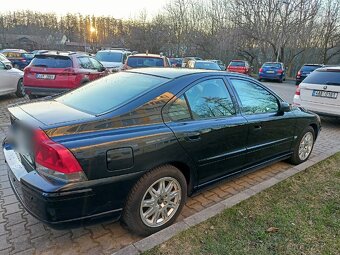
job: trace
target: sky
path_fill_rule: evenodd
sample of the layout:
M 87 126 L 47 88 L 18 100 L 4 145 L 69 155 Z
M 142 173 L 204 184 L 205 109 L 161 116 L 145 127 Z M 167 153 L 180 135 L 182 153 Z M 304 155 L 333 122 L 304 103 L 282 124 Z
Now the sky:
M 53 12 L 59 15 L 62 15 L 68 13 L 80 13 L 85 15 L 106 16 L 112 16 L 118 19 L 126 19 L 138 17 L 141 12 L 145 11 L 148 18 L 152 17 L 159 12 L 168 0 L 93 0 L 22 0 L 0 0 L 1 6 L 0 12 L 16 11 L 21 10 L 31 10 L 41 12 Z

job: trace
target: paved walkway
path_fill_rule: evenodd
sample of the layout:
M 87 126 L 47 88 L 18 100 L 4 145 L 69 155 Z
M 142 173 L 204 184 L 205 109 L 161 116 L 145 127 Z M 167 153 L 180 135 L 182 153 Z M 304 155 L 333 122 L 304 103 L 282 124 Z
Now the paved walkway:
M 46 226 L 35 219 L 31 216 L 21 207 L 11 189 L 7 175 L 7 167 L 1 150 L 0 155 L 0 254 L 80 254 L 84 253 L 89 254 L 110 254 L 140 239 L 141 238 L 130 233 L 119 225 L 119 223 L 103 222 L 94 225 L 68 230 L 54 230 Z M 222 200 L 239 193 L 246 189 L 262 182 L 286 170 L 292 166 L 284 162 L 280 162 L 271 166 L 230 181 L 225 182 L 192 198 L 189 198 L 178 220 L 180 220 L 211 206 Z M 325 119 L 323 122 L 323 129 L 313 151 L 312 158 L 335 147 L 340 145 L 340 121 Z M 0 125 L 0 141 L 4 138 L 7 128 Z M 3 104 L 0 103 L 0 113 L 3 112 Z M 6 118 L 7 113 L 3 113 L 4 118 Z M 3 122 L 2 117 L 0 117 L 1 124 Z

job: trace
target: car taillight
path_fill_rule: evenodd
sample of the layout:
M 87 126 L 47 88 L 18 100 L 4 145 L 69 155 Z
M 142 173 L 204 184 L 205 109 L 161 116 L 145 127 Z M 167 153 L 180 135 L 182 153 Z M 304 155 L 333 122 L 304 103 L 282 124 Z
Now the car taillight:
M 295 95 L 300 96 L 300 86 L 301 85 L 297 86 L 295 93 Z
M 263 68 L 261 68 L 260 67 L 259 72 L 263 72 Z
M 276 72 L 279 74 L 282 74 L 283 72 L 284 71 L 280 69 Z
M 297 78 L 300 78 L 301 76 L 301 71 L 298 71 L 297 76 Z
M 65 75 L 77 75 L 74 69 L 72 68 L 67 68 L 63 70 L 62 74 Z
M 35 154 L 35 162 L 37 167 L 37 171 L 42 173 L 44 175 L 54 178 L 61 179 L 65 181 L 81 181 L 86 180 L 86 176 L 85 176 L 81 167 L 76 159 L 72 153 L 66 148 L 62 145 L 53 141 L 46 135 L 44 131 L 39 129 L 35 131 L 34 142 L 35 140 L 35 146 L 34 150 Z
M 19 60 L 22 62 L 25 63 L 26 61 L 27 60 L 23 58 Z

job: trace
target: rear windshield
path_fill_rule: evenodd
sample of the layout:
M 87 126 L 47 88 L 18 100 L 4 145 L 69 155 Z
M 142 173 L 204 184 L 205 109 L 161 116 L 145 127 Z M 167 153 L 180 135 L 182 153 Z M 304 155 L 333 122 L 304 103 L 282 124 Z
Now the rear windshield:
M 321 66 L 307 65 L 304 66 L 300 69 L 305 72 L 311 72 L 318 68 L 323 67 Z
M 72 67 L 72 61 L 69 57 L 61 56 L 46 56 L 40 55 L 42 56 L 35 56 L 31 63 L 31 66 L 37 67 L 56 68 L 67 68 Z
M 315 84 L 326 85 L 336 85 L 340 86 L 340 70 L 316 70 L 306 77 L 306 79 L 304 79 L 303 83 Z
M 221 70 L 221 69 L 218 64 L 214 63 L 204 62 L 196 62 L 195 64 L 195 68 L 200 69 L 215 70 Z
M 86 85 L 57 98 L 55 100 L 59 102 L 71 107 L 90 114 L 97 115 L 113 110 L 123 105 L 144 94 L 158 86 L 168 81 L 169 79 L 142 74 L 126 72 L 122 72 L 107 76 L 98 80 L 92 82 Z
M 279 63 L 264 63 L 262 67 L 270 67 L 277 68 L 281 68 L 281 64 Z
M 24 58 L 29 59 L 33 59 L 35 55 L 31 53 L 24 53 L 23 56 Z
M 244 67 L 245 66 L 245 62 L 241 61 L 233 61 L 228 65 L 233 66 L 239 66 Z
M 150 67 L 162 67 L 164 66 L 164 62 L 162 58 L 143 57 L 129 57 L 127 63 L 128 66 L 131 67 L 135 68 Z
M 122 62 L 123 54 L 118 52 L 98 52 L 95 56 L 96 59 L 102 62 Z

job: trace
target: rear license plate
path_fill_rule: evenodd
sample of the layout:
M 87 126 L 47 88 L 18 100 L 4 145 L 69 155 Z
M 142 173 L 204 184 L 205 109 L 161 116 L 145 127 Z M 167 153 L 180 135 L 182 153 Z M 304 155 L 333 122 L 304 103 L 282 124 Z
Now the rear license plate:
M 271 73 L 271 74 L 275 72 L 271 70 L 272 71 L 267 71 L 267 73 Z
M 46 79 L 51 80 L 55 79 L 55 75 L 47 74 L 36 74 L 36 78 L 39 79 Z
M 338 95 L 338 92 L 326 91 L 317 90 L 313 90 L 312 95 L 312 96 L 319 97 L 323 97 L 327 98 L 336 99 Z

